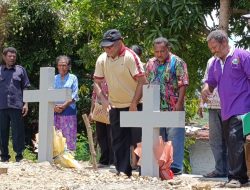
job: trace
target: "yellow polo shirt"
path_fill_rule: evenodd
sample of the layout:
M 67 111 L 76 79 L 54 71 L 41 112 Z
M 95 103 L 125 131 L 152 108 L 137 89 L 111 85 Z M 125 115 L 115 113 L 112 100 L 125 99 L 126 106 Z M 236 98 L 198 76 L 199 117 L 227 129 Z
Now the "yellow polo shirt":
M 105 79 L 107 83 L 109 92 L 109 101 L 113 107 L 120 108 L 129 107 L 131 103 L 134 96 L 137 85 L 136 77 L 144 75 L 144 71 L 143 66 L 139 58 L 133 51 L 126 47 L 123 47 L 119 55 L 113 59 L 113 58 L 107 56 L 105 52 L 100 55 L 97 60 L 95 68 L 94 78 Z

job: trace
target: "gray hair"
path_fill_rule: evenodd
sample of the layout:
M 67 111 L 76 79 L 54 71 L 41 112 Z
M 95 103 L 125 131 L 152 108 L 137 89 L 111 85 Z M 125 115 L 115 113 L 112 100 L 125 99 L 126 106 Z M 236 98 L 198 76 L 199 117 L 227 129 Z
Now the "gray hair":
M 66 61 L 68 66 L 71 66 L 71 61 L 70 57 L 69 57 L 65 55 L 61 55 L 57 57 L 56 60 L 56 66 L 60 60 L 65 60 Z
M 215 30 L 211 32 L 207 37 L 207 42 L 213 39 L 220 43 L 222 43 L 225 39 L 228 43 L 228 36 L 226 32 L 222 30 Z
M 170 47 L 170 43 L 169 42 L 166 38 L 162 37 L 159 37 L 155 39 L 153 43 L 153 45 L 164 43 L 164 44 L 166 47 Z
M 3 51 L 3 55 L 5 55 L 6 56 L 8 52 L 12 53 L 17 54 L 17 50 L 13 47 L 6 47 L 8 48 L 4 48 Z

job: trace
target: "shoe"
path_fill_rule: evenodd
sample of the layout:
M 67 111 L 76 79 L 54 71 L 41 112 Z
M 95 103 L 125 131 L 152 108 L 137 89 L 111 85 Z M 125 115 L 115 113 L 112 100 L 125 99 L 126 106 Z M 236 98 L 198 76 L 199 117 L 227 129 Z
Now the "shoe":
M 203 177 L 208 178 L 223 178 L 228 176 L 225 174 L 218 174 L 217 172 L 213 171 L 207 174 L 203 175 Z
M 0 162 L 1 161 L 2 162 L 9 162 L 9 159 L 5 158 L 1 158 Z
M 171 168 L 171 172 L 172 171 L 174 175 L 181 175 L 182 174 L 182 170 L 175 168 Z
M 18 155 L 17 157 L 16 155 L 16 162 L 21 162 L 19 161 L 23 160 L 23 156 L 22 155 Z
M 115 168 L 113 169 L 109 169 L 109 172 L 114 173 L 117 175 L 119 175 L 120 171 L 119 173 Z
M 241 186 L 241 184 L 239 180 L 232 179 L 226 183 L 225 186 L 225 187 L 230 188 L 240 188 Z
M 109 165 L 98 163 L 97 168 L 108 168 L 109 166 Z
M 108 167 L 111 169 L 115 169 L 115 165 L 112 164 Z

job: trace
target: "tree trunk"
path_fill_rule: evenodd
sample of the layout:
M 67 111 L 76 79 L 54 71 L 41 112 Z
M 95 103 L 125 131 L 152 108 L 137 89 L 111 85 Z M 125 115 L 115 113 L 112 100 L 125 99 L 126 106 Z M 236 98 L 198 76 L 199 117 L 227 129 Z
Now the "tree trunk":
M 220 6 L 219 23 L 219 29 L 223 30 L 227 32 L 228 31 L 229 23 L 229 19 L 231 15 L 231 9 L 230 4 L 231 6 L 231 0 L 220 0 Z
M 0 3 L 0 49 L 3 49 L 3 45 L 7 36 L 6 18 L 7 14 L 7 4 L 5 4 L 1 2 Z M 0 57 L 1 59 L 1 54 Z

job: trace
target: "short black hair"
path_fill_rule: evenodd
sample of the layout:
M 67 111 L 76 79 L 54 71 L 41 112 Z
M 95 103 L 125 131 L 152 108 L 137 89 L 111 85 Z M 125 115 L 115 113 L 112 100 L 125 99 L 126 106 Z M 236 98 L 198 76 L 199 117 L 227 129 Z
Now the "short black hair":
M 17 54 L 17 50 L 13 47 L 7 47 L 3 49 L 3 55 L 5 55 L 6 56 L 8 52 L 14 53 Z
M 142 54 L 142 48 L 138 45 L 132 45 L 131 48 L 140 58 Z

